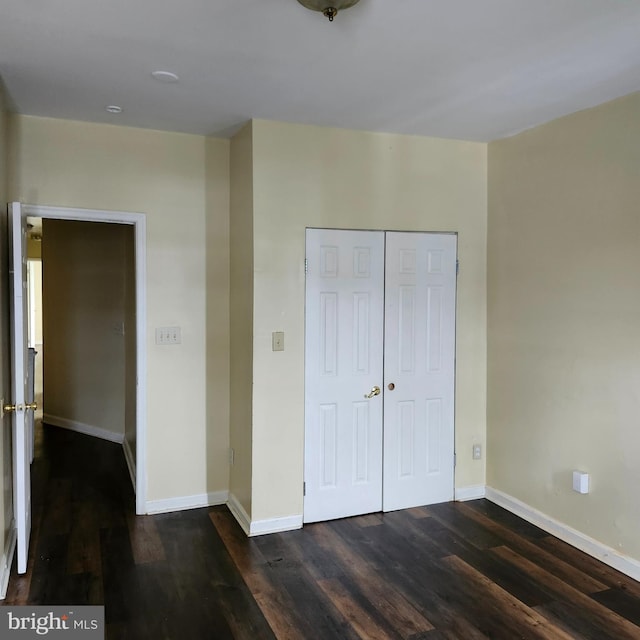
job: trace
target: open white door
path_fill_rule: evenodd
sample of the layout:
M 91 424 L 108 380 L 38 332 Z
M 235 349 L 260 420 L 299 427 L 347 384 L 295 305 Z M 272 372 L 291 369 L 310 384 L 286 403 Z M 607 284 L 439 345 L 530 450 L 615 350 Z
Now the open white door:
M 31 523 L 30 451 L 27 414 L 35 407 L 26 403 L 28 354 L 27 347 L 27 299 L 26 218 L 19 203 L 10 203 L 8 207 L 9 227 L 9 244 L 11 303 L 12 406 L 14 493 L 14 515 L 16 523 L 17 541 L 17 573 L 26 573 Z

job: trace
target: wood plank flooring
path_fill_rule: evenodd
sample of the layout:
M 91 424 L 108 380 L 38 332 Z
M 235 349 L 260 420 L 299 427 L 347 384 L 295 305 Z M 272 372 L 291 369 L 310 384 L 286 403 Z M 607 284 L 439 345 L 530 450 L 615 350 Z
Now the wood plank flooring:
M 543 639 L 640 640 L 640 584 L 591 558 L 485 500 L 446 504 L 304 526 L 304 530 L 247 539 L 225 506 L 145 517 L 134 516 L 134 497 L 120 446 L 47 426 L 39 434 L 33 471 L 33 527 L 29 571 L 23 576 L 12 575 L 5 604 L 105 604 L 107 638 L 143 640 L 308 639 L 404 639 L 408 640 Z

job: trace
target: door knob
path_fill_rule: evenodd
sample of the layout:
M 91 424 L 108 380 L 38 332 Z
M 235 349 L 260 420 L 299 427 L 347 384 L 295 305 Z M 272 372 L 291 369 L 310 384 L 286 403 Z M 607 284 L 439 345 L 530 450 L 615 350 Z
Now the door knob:
M 24 405 L 24 409 L 26 410 L 30 409 L 35 411 L 38 407 L 36 402 L 30 402 L 32 403 L 27 403 Z
M 375 396 L 379 395 L 381 391 L 379 386 L 374 386 L 369 394 L 365 394 L 364 397 L 367 399 L 373 398 Z
M 3 412 L 6 413 L 12 412 L 16 410 L 16 405 L 14 404 L 6 404 L 1 408 L 3 408 Z

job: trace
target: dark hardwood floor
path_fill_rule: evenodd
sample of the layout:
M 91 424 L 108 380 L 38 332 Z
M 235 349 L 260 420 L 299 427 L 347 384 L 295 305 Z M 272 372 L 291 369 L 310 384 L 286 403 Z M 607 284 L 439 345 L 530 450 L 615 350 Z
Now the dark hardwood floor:
M 135 518 L 133 493 L 120 446 L 48 426 L 39 437 L 33 472 L 33 527 L 29 573 L 23 576 L 12 575 L 5 604 L 105 604 L 107 638 L 194 640 L 237 638 L 457 640 L 494 639 L 640 639 L 640 584 L 587 556 L 485 500 L 447 504 L 305 526 L 304 530 L 247 539 L 225 506 Z

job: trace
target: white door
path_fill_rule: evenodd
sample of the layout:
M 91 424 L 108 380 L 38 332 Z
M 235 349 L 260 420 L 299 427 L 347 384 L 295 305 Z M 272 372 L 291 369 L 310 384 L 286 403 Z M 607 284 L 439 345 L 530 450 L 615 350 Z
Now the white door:
M 27 375 L 27 301 L 26 220 L 19 203 L 9 203 L 9 244 L 11 303 L 12 404 L 16 407 L 12 413 L 14 484 L 14 515 L 16 523 L 17 541 L 17 573 L 26 573 L 31 523 L 30 452 L 27 413 L 34 409 L 26 407 Z
M 456 236 L 448 234 L 408 233 L 392 232 L 386 236 L 385 332 L 384 461 L 384 496 L 383 507 L 386 511 L 453 500 L 454 494 L 454 391 L 456 272 Z
M 454 499 L 454 393 L 456 261 L 456 235 L 446 234 L 325 230 L 307 230 L 307 263 L 305 341 L 305 479 L 304 522 L 309 522 L 436 503 Z
M 306 292 L 305 385 L 305 487 L 304 522 L 311 522 L 379 511 L 382 507 L 382 393 L 373 391 L 382 387 L 384 289 L 384 233 L 309 229 L 306 234 L 307 266 Z

